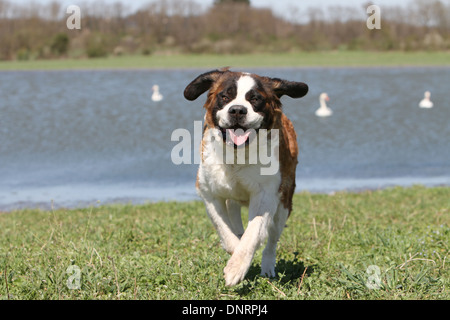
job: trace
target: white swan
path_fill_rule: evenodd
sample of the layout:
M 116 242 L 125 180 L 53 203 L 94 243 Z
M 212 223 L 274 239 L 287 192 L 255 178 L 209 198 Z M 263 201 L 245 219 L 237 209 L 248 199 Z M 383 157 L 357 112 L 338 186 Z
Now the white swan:
M 430 91 L 426 91 L 424 95 L 424 99 L 420 101 L 419 106 L 419 107 L 424 108 L 431 108 L 433 107 L 433 103 L 430 99 L 431 95 Z
M 328 93 L 322 93 L 319 98 L 320 104 L 320 108 L 315 111 L 316 116 L 323 117 L 331 116 L 333 112 L 332 111 L 331 109 L 327 107 L 326 102 L 330 100 L 327 94 Z
M 163 97 L 159 91 L 159 87 L 158 85 L 154 85 L 152 88 L 153 92 L 152 97 L 152 101 L 156 101 L 155 102 L 163 100 Z

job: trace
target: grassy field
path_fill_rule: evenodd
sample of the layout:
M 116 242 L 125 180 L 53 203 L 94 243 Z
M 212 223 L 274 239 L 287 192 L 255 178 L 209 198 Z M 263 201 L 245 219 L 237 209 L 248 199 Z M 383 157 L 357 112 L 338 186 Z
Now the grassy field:
M 426 188 L 418 186 L 410 188 L 397 188 L 356 193 L 337 193 L 333 195 L 301 193 L 295 196 L 293 212 L 280 241 L 277 264 L 278 277 L 271 279 L 260 277 L 261 249 L 256 255 L 246 279 L 240 284 L 231 288 L 225 286 L 223 272 L 228 256 L 220 247 L 218 237 L 206 215 L 203 204 L 199 202 L 175 203 L 159 203 L 143 205 L 101 206 L 84 209 L 43 211 L 35 210 L 0 213 L 0 299 L 186 299 L 230 300 L 301 299 L 450 299 L 449 241 L 450 237 L 450 188 Z
M 143 69 L 160 68 L 164 69 L 177 68 L 215 68 L 225 66 L 230 66 L 234 68 L 247 67 L 339 67 L 350 66 L 354 67 L 367 66 L 437 66 L 450 65 L 449 52 L 375 52 L 345 51 L 330 51 L 328 52 L 310 52 L 275 54 L 212 55 L 164 55 L 142 56 L 129 56 L 88 59 L 35 60 L 27 61 L 0 61 L 0 71 L 17 70 L 50 70 L 95 69 Z

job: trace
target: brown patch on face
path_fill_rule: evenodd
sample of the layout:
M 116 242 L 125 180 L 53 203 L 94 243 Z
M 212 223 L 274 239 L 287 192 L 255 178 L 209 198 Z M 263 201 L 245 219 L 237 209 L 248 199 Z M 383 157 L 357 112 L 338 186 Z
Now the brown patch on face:
M 256 86 L 249 95 L 249 99 L 253 106 L 255 112 L 261 113 L 264 117 L 263 123 L 260 128 L 263 129 L 272 129 L 277 121 L 278 113 L 281 109 L 281 103 L 278 97 L 274 93 L 271 85 L 267 78 L 261 77 L 256 75 L 252 75 L 256 82 Z M 257 101 L 251 101 L 252 95 Z
M 211 87 L 207 97 L 204 107 L 206 110 L 206 116 L 205 121 L 209 128 L 214 128 L 218 127 L 216 116 L 216 113 L 220 110 L 227 104 L 236 97 L 237 89 L 237 81 L 243 73 L 236 72 L 226 71 L 217 79 Z M 224 100 L 226 96 L 228 100 Z

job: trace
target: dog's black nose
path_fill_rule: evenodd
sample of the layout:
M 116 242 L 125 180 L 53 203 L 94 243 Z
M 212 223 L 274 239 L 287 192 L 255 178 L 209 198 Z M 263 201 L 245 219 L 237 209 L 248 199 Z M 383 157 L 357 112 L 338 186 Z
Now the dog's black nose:
M 238 116 L 246 115 L 248 111 L 246 107 L 238 105 L 237 105 L 230 107 L 230 108 L 228 112 L 229 114 L 234 115 L 240 117 Z

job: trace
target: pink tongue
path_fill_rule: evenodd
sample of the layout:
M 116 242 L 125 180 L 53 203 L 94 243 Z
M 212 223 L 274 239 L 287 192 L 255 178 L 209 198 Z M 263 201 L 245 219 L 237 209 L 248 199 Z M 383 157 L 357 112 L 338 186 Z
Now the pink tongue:
M 239 146 L 243 144 L 247 141 L 249 137 L 251 132 L 249 131 L 245 133 L 244 132 L 242 129 L 232 130 L 234 129 L 227 129 L 227 133 L 235 145 Z

